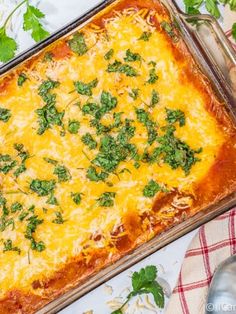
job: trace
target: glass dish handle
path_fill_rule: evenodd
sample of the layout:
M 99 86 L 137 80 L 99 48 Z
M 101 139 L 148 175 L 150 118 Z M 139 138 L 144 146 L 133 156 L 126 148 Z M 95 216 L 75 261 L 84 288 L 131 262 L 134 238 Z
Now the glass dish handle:
M 216 71 L 224 85 L 227 84 L 234 99 L 236 102 L 236 52 L 217 21 L 212 17 L 206 14 L 196 15 L 190 16 L 185 14 L 181 14 L 184 21 L 188 23 L 188 27 L 192 27 L 191 28 L 201 45 L 204 46 L 206 54 L 211 61 L 214 66 L 214 70 Z

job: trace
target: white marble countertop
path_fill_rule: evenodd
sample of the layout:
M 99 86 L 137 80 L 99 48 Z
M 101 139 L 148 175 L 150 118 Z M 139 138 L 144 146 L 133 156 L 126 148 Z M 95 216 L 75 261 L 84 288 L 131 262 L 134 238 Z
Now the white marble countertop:
M 130 275 L 134 270 L 138 270 L 142 267 L 151 264 L 156 265 L 159 271 L 159 275 L 167 281 L 170 285 L 171 289 L 175 286 L 180 268 L 187 248 L 197 230 L 195 230 L 155 253 L 150 256 L 126 271 L 117 276 L 105 284 L 99 287 L 60 312 L 62 314 L 81 314 L 92 309 L 94 314 L 107 314 L 111 313 L 108 302 L 119 296 L 123 297 L 127 295 L 125 289 L 130 287 L 131 282 Z M 55 1 L 51 0 L 45 1 L 32 1 L 33 4 L 37 4 L 42 11 L 46 13 L 47 18 L 45 22 L 47 29 L 51 32 L 55 31 L 79 16 L 102 0 L 59 0 Z M 18 12 L 11 21 L 14 26 L 14 31 L 10 31 L 9 35 L 15 37 L 19 43 L 18 51 L 22 51 L 34 44 L 29 34 L 24 32 L 21 28 L 20 12 Z M 10 9 L 18 2 L 14 0 L 0 0 L 0 20 L 6 16 Z M 162 313 L 156 308 L 134 310 L 132 303 L 127 313 L 147 314 L 150 313 Z M 180 5 L 183 2 L 179 0 Z M 150 296 L 151 303 L 153 301 Z M 166 305 L 168 300 L 167 298 Z

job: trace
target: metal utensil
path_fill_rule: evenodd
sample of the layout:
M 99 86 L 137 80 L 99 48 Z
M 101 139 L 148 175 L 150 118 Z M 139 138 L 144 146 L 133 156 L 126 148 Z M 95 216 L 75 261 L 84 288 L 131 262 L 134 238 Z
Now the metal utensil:
M 214 275 L 209 289 L 206 306 L 206 314 L 236 314 L 236 255 L 233 255 L 225 260 L 224 262 L 220 264 L 216 271 Z

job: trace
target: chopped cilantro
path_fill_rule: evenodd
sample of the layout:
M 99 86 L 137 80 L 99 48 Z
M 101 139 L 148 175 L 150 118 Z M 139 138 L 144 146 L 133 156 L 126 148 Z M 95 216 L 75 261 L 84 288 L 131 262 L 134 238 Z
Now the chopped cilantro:
M 152 33 L 148 32 L 143 32 L 139 39 L 139 40 L 148 41 L 149 41 L 150 37 L 151 37 Z
M 65 182 L 70 180 L 71 178 L 70 172 L 69 171 L 65 166 L 61 165 L 57 165 L 54 170 L 53 174 L 57 175 L 58 177 L 59 182 Z
M 104 58 L 105 60 L 109 60 L 113 57 L 114 53 L 114 49 L 110 49 L 105 55 Z
M 84 34 L 81 32 L 77 32 L 73 35 L 72 39 L 69 40 L 68 43 L 71 50 L 80 56 L 84 55 L 88 50 L 88 48 L 85 41 Z
M 153 107 L 151 108 L 155 107 L 156 103 L 157 105 L 160 99 L 158 92 L 156 90 L 152 90 L 151 98 L 150 107 Z
M 149 72 L 149 78 L 147 82 L 147 83 L 151 84 L 155 84 L 156 82 L 159 78 L 157 74 L 156 73 L 155 68 L 152 68 Z
M 165 128 L 166 132 L 164 135 L 159 137 L 158 141 L 160 145 L 157 149 L 157 155 L 162 158 L 165 163 L 169 164 L 172 169 L 176 169 L 180 167 L 185 173 L 187 176 L 190 172 L 190 170 L 194 164 L 201 160 L 194 155 L 201 153 L 202 148 L 195 150 L 191 149 L 188 144 L 175 137 L 174 133 L 176 129 L 173 125 L 170 125 Z
M 98 111 L 100 107 L 95 103 L 86 103 L 82 108 L 82 112 L 85 114 L 89 114 L 95 116 L 96 112 Z
M 75 204 L 78 205 L 81 203 L 81 197 L 82 193 L 71 193 L 71 197 Z
M 53 165 L 57 165 L 58 163 L 59 162 L 53 159 L 44 157 L 43 159 L 48 163 Z
M 10 119 L 11 115 L 11 111 L 9 109 L 3 108 L 0 107 L 0 121 L 2 121 L 6 123 Z
M 99 174 L 97 171 L 95 167 L 91 166 L 90 166 L 87 171 L 87 177 L 90 181 L 94 181 L 96 182 L 101 181 L 105 181 L 105 180 L 108 176 L 108 174 L 107 173 L 102 171 Z
M 11 156 L 7 154 L 3 155 L 5 154 L 0 154 L 0 172 L 4 173 L 5 174 L 6 174 L 16 166 L 17 162 L 11 158 Z
M 112 192 L 104 192 L 97 200 L 99 204 L 99 206 L 106 207 L 110 207 L 114 205 L 114 200 L 116 193 Z
M 33 179 L 30 184 L 30 189 L 36 193 L 40 196 L 46 196 L 50 194 L 54 189 L 56 184 L 55 180 L 45 180 Z
M 32 238 L 31 241 L 31 249 L 34 250 L 38 252 L 43 252 L 41 251 L 45 250 L 46 247 L 44 242 L 42 241 L 38 241 L 40 242 L 34 241 L 36 240 Z
M 55 212 L 56 218 L 53 220 L 52 221 L 53 223 L 58 224 L 63 224 L 65 221 L 62 216 L 61 212 L 57 212 L 59 211 Z
M 52 205 L 58 205 L 58 202 L 55 196 L 54 197 L 54 192 L 55 191 L 51 192 L 49 197 L 46 203 Z
M 156 131 L 157 126 L 155 122 L 152 121 L 148 112 L 147 112 L 143 109 L 136 109 L 136 113 L 138 121 L 142 123 L 146 127 L 148 135 L 148 142 L 150 145 L 154 143 L 154 142 L 157 138 L 157 129 Z
M 21 74 L 19 75 L 17 83 L 19 87 L 20 86 L 21 87 L 28 78 L 25 73 L 21 72 L 23 73 L 19 73 Z
M 43 219 L 39 219 L 37 215 L 36 216 L 35 214 L 28 218 L 27 219 L 28 223 L 26 227 L 25 236 L 25 238 L 29 239 L 31 242 L 31 249 L 40 252 L 44 250 L 45 249 L 45 245 L 43 241 L 36 242 L 33 236 L 38 226 L 44 222 L 44 220 Z
M 4 248 L 3 247 L 3 252 L 12 251 L 18 252 L 19 255 L 21 252 L 21 251 L 18 247 L 14 246 L 13 247 L 12 240 L 8 239 L 7 240 L 3 242 Z
M 140 61 L 141 59 L 141 58 L 140 54 L 131 52 L 131 50 L 129 49 L 127 50 L 126 51 L 126 57 L 124 57 L 124 61 L 127 62 L 131 62 Z
M 127 64 L 123 64 L 120 62 L 116 60 L 114 63 L 109 64 L 107 68 L 107 72 L 117 72 L 126 74 L 126 76 L 131 77 L 137 76 L 138 74 L 136 70 L 134 68 Z
M 162 188 L 158 183 L 153 180 L 150 180 L 148 184 L 144 187 L 143 191 L 143 195 L 146 197 L 150 197 L 148 198 L 154 197 L 156 193 L 162 190 Z
M 89 149 L 95 149 L 97 147 L 97 143 L 94 139 L 90 133 L 86 133 L 86 134 L 81 137 L 83 138 L 81 138 L 83 143 L 89 147 Z
M 94 79 L 94 80 L 88 83 L 83 83 L 82 81 L 78 81 L 74 82 L 74 85 L 76 90 L 79 94 L 88 96 L 92 96 L 92 89 L 96 87 L 98 83 L 98 79 Z
M 139 90 L 137 87 L 136 89 L 132 89 L 130 93 L 129 91 L 129 95 L 132 99 L 133 97 L 133 100 L 136 100 L 138 98 L 139 94 Z
M 49 105 L 50 104 L 55 104 L 55 100 L 56 96 L 55 94 L 51 94 L 50 91 L 53 89 L 58 87 L 59 86 L 59 82 L 58 81 L 54 81 L 50 79 L 49 79 L 42 82 L 38 89 L 38 93 L 42 98 L 45 103 Z
M 18 203 L 20 202 L 16 202 L 12 204 L 11 207 L 11 212 L 14 213 L 18 211 L 21 211 L 23 207 L 22 204 Z
M 68 125 L 68 131 L 72 134 L 77 134 L 80 127 L 80 122 L 76 120 L 69 120 Z
M 166 108 L 166 115 L 167 113 L 166 121 L 171 124 L 178 122 L 179 122 L 179 126 L 181 127 L 185 125 L 186 121 L 185 115 L 183 111 L 176 109 L 178 110 L 173 110 Z

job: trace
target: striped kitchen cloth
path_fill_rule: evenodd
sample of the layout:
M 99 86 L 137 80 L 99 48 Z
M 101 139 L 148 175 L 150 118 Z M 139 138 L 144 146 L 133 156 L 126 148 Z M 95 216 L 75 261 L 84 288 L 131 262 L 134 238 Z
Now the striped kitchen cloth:
M 199 231 L 192 241 L 189 248 L 186 253 L 177 284 L 173 292 L 166 310 L 165 314 L 205 314 L 206 299 L 210 283 L 217 266 L 227 258 L 232 255 L 236 254 L 236 208 L 235 208 L 220 216 L 199 228 Z

